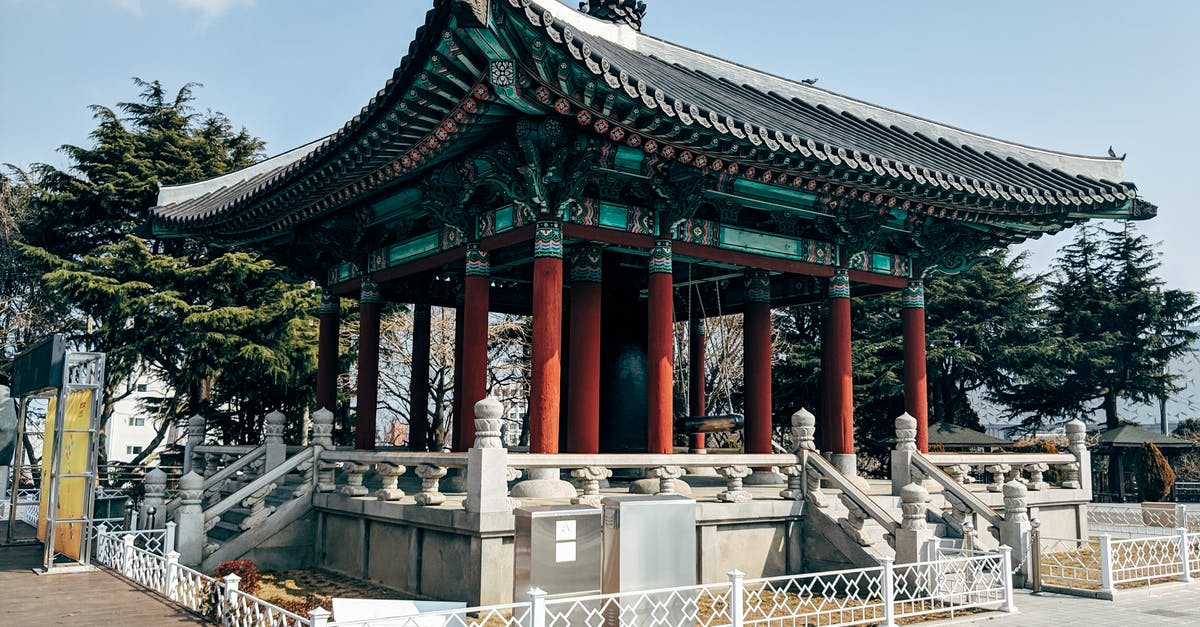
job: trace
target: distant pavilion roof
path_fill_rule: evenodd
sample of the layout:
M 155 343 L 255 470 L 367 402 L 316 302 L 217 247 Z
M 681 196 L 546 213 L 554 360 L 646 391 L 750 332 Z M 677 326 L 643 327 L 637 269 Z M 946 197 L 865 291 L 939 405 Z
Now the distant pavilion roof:
M 608 102 L 590 102 L 591 110 L 570 109 L 569 118 L 597 133 L 719 175 L 816 190 L 840 186 L 872 193 L 875 202 L 900 202 L 909 213 L 971 223 L 1001 243 L 1037 237 L 1092 217 L 1149 218 L 1157 212 L 1125 178 L 1121 159 L 1075 155 L 1026 146 L 973 133 L 749 68 L 641 33 L 626 22 L 597 19 L 554 0 L 436 0 L 405 59 L 379 94 L 337 133 L 235 173 L 196 184 L 163 188 L 153 214 L 155 233 L 168 236 L 199 235 L 218 240 L 250 242 L 266 239 L 359 201 L 383 187 L 416 180 L 430 168 L 466 151 L 473 140 L 500 126 L 493 105 L 488 117 L 473 110 L 472 102 L 496 101 L 496 94 L 516 89 L 502 62 L 478 68 L 479 76 L 462 78 L 447 68 L 445 49 L 460 50 L 459 34 L 471 29 L 509 32 L 518 28 L 534 42 L 518 44 L 507 34 L 492 39 L 508 43 L 512 73 L 554 74 L 544 59 L 566 59 L 557 69 L 561 78 L 570 69 L 593 75 L 597 86 L 613 91 Z M 564 98 L 592 98 L 536 85 L 519 87 L 533 91 L 551 115 Z M 614 107 L 613 95 L 623 101 L 624 119 L 600 119 Z M 511 108 L 512 117 L 529 112 Z
M 1139 447 L 1145 442 L 1150 442 L 1159 448 L 1191 448 L 1197 445 L 1191 441 L 1173 436 L 1152 431 L 1133 425 L 1123 425 L 1118 427 L 1101 431 L 1098 444 L 1114 447 Z
M 1008 447 L 1013 446 L 1013 442 L 965 427 L 943 422 L 938 422 L 928 425 L 928 441 L 930 445 L 937 445 L 947 449 L 987 448 L 996 447 Z M 893 436 L 880 441 L 881 444 L 895 444 L 897 438 Z

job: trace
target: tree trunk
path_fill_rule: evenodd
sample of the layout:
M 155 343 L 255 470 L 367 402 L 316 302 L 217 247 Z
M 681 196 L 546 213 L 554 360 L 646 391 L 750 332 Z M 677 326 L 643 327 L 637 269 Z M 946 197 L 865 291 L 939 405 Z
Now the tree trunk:
M 1117 410 L 1117 397 L 1115 392 L 1109 392 L 1104 396 L 1103 403 L 1103 407 L 1105 415 L 1106 428 L 1111 429 L 1120 426 Z

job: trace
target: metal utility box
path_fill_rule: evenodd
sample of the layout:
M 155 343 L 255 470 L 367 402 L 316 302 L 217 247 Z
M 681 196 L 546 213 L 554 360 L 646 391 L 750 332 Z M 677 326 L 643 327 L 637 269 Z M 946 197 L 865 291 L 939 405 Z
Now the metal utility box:
M 603 594 L 660 588 L 696 585 L 696 502 L 680 495 L 659 495 L 655 496 L 623 496 L 607 497 L 602 500 L 603 522 L 603 572 L 601 590 Z
M 593 594 L 600 590 L 601 520 L 600 509 L 582 505 L 546 506 L 522 507 L 514 510 L 515 523 L 513 595 L 516 602 L 525 600 L 531 587 L 540 588 L 550 596 L 568 594 Z

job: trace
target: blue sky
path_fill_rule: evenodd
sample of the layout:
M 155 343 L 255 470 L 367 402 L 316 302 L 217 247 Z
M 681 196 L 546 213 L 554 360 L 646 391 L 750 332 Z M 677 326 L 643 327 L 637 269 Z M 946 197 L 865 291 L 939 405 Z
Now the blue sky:
M 1197 175 L 1200 134 L 1195 118 L 1200 94 L 1200 2 L 1182 0 L 1145 3 L 1087 0 L 925 1 L 921 2 L 768 0 L 649 0 L 645 32 L 793 79 L 818 77 L 820 87 L 971 130 L 1041 147 L 1083 154 L 1127 153 L 1126 174 L 1149 200 L 1160 205 L 1160 217 L 1140 226 L 1153 240 L 1163 242 L 1164 275 L 1172 287 L 1200 291 L 1199 212 L 1189 191 Z M 202 82 L 197 105 L 221 111 L 265 140 L 272 155 L 333 132 L 365 105 L 397 67 L 431 0 L 0 0 L 0 59 L 4 59 L 0 91 L 0 162 L 66 165 L 56 146 L 85 143 L 94 123 L 86 106 L 132 99 L 137 94 L 129 77 L 161 80 L 172 90 L 189 81 Z M 1065 234 L 1032 243 L 1036 266 L 1043 266 L 1068 238 Z

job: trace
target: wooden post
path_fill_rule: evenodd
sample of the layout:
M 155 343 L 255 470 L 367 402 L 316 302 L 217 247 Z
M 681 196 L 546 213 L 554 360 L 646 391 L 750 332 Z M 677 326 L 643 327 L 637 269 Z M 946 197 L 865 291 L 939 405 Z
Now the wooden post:
M 929 452 L 928 433 L 928 407 L 924 286 L 921 280 L 910 280 L 902 295 L 902 314 L 904 393 L 906 412 L 917 420 L 917 446 L 920 452 L 925 453 Z
M 460 411 L 462 395 L 463 333 L 465 325 L 465 310 L 461 293 L 456 308 L 454 350 L 454 359 L 451 414 L 452 433 L 450 439 L 450 444 L 452 452 L 467 452 L 472 442 L 465 442 L 461 437 L 464 429 L 463 425 L 464 421 L 471 420 L 471 416 Z
M 745 423 L 745 453 L 768 454 L 772 452 L 772 393 L 771 386 L 772 368 L 770 286 L 770 276 L 764 271 L 749 271 L 746 276 L 746 299 L 744 317 L 744 391 Z
M 833 427 L 829 443 L 833 454 L 843 456 L 853 456 L 855 452 L 853 409 L 853 390 L 851 340 L 850 284 L 847 269 L 838 269 L 830 281 L 829 294 L 830 318 L 827 336 L 830 344 L 829 361 L 830 370 L 829 391 L 830 419 Z M 844 474 L 854 474 L 852 462 L 838 467 Z
M 378 396 L 379 340 L 381 300 L 377 286 L 367 278 L 363 277 L 360 300 L 359 343 L 357 386 L 357 404 L 355 428 L 355 448 L 359 450 L 374 450 L 376 435 L 376 419 Z
M 648 415 L 648 453 L 670 454 L 673 450 L 673 310 L 672 242 L 667 239 L 658 239 L 649 259 L 648 302 Z
M 695 417 L 706 416 L 706 378 L 705 374 L 706 352 L 706 334 L 703 319 L 697 316 L 696 307 L 690 313 L 689 368 L 689 414 Z M 706 434 L 702 433 L 697 433 L 690 436 L 689 447 L 692 452 L 705 452 L 707 447 Z
M 557 453 L 559 437 L 561 366 L 562 304 L 563 273 L 562 268 L 563 249 L 561 224 L 557 221 L 539 221 L 535 229 L 533 281 L 533 339 L 531 372 L 530 427 L 530 451 L 534 453 Z
M 337 380 L 339 368 L 340 299 L 327 290 L 322 292 L 322 301 L 318 311 L 319 315 L 318 364 L 316 390 L 316 408 L 335 411 L 337 398 Z
M 430 367 L 431 310 L 429 303 L 416 303 L 414 307 L 413 341 L 410 390 L 410 425 L 409 448 L 418 451 L 428 451 L 432 444 L 432 431 L 429 418 L 428 408 L 430 389 L 429 373 Z
M 480 250 L 478 244 L 467 244 L 464 286 L 462 345 L 461 394 L 458 398 L 458 415 L 462 416 L 460 436 L 456 436 L 461 447 L 469 449 L 475 440 L 474 406 L 487 395 L 487 365 L 490 270 L 488 253 Z
M 569 328 L 568 409 L 567 448 L 570 453 L 599 453 L 600 389 L 601 282 L 602 257 L 600 249 L 587 247 L 577 251 L 572 260 L 571 271 L 571 295 Z

